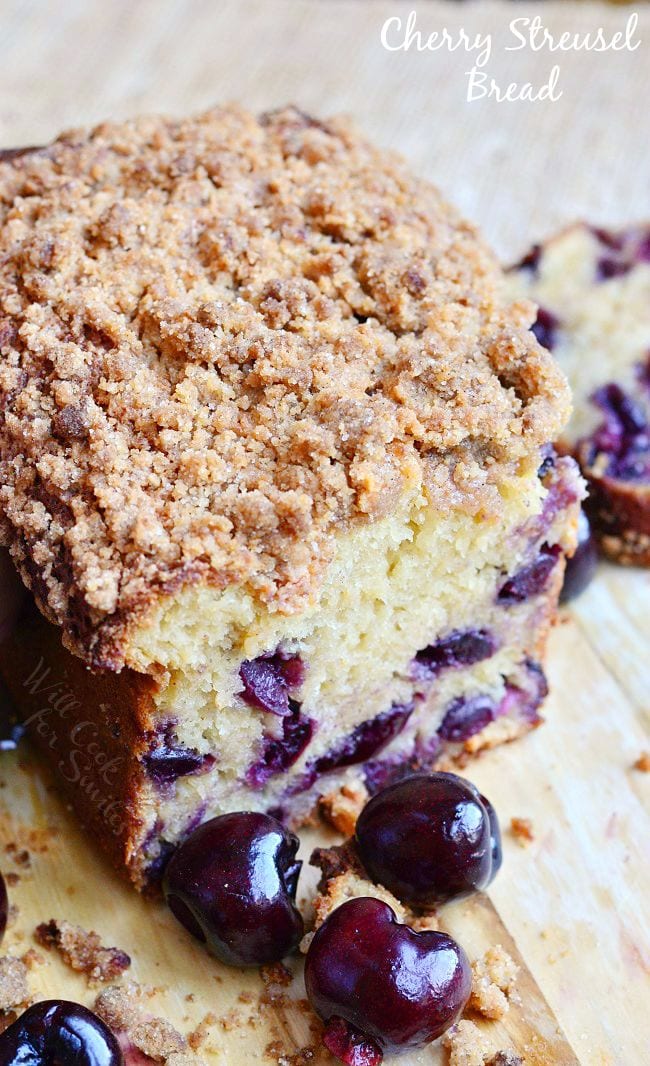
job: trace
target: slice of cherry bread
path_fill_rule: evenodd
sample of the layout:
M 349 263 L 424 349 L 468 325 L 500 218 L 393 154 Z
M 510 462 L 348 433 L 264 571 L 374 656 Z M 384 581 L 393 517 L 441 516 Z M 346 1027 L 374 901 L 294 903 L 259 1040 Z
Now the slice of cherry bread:
M 561 447 L 576 456 L 589 483 L 589 496 L 586 506 L 605 553 L 621 563 L 650 565 L 650 226 L 613 232 L 577 224 L 533 249 L 512 271 L 513 296 L 526 296 L 540 305 L 534 330 L 541 343 L 553 352 L 569 380 L 574 396 L 574 415 L 560 438 Z
M 152 117 L 78 133 L 0 163 L 0 508 L 2 537 L 39 610 L 28 610 L 0 653 L 4 680 L 83 820 L 139 886 L 158 876 L 168 853 L 193 825 L 219 812 L 240 809 L 272 810 L 294 825 L 307 816 L 320 794 L 361 778 L 370 791 L 406 769 L 464 757 L 535 726 L 546 687 L 541 663 L 567 553 L 573 550 L 582 483 L 573 459 L 557 459 L 547 443 L 559 436 L 569 415 L 569 388 L 553 359 L 532 334 L 533 307 L 505 298 L 502 274 L 489 250 L 428 183 L 413 177 L 398 159 L 373 148 L 343 121 L 319 122 L 292 108 L 260 117 L 226 107 L 181 122 Z

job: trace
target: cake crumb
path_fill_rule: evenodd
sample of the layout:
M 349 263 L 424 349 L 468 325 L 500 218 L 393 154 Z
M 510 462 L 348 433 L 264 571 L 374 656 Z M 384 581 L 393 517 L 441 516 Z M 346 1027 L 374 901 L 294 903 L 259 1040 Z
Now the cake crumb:
M 135 1047 L 145 1055 L 159 1063 L 165 1063 L 172 1054 L 182 1052 L 187 1052 L 188 1044 L 184 1037 L 167 1021 L 161 1018 L 153 1018 L 140 1021 L 130 1029 L 129 1036 Z
M 8 887 L 14 887 L 19 884 L 21 879 L 20 874 L 14 871 L 8 871 L 4 876 L 6 882 Z
M 650 773 L 650 752 L 646 751 L 643 751 L 634 763 L 632 768 L 644 773 Z
M 187 1041 L 191 1049 L 195 1051 L 204 1045 L 209 1037 L 210 1029 L 215 1026 L 218 1020 L 216 1015 L 212 1012 L 208 1012 L 204 1017 L 195 1028 L 195 1029 L 188 1034 Z
M 472 963 L 472 988 L 469 1003 L 469 1008 L 492 1020 L 501 1020 L 509 1010 L 510 1000 L 519 971 L 519 967 L 501 945 L 496 945 L 486 951 L 481 958 Z
M 533 825 L 531 820 L 526 818 L 511 817 L 510 827 L 512 834 L 520 845 L 524 847 L 528 844 L 534 841 Z
M 29 971 L 39 966 L 44 964 L 45 961 L 43 956 L 33 948 L 31 948 L 21 956 L 22 960 Z
M 103 1021 L 115 1032 L 128 1032 L 132 1026 L 141 1020 L 140 1004 L 143 997 L 144 989 L 135 982 L 128 982 L 122 985 L 113 985 L 101 991 L 95 999 L 94 1010 Z
M 499 1050 L 489 1061 L 488 1066 L 523 1066 L 523 1059 L 516 1053 L 510 1050 Z
M 105 947 L 97 933 L 93 931 L 89 932 L 64 920 L 60 921 L 52 919 L 36 927 L 35 936 L 38 943 L 49 949 L 55 949 L 70 968 L 85 975 L 91 987 L 111 981 L 122 974 L 132 963 L 128 954 L 116 947 Z
M 94 1009 L 98 1016 L 117 1034 L 126 1036 L 135 1049 L 155 1062 L 168 1066 L 205 1066 L 204 1061 L 195 1054 L 188 1041 L 165 1019 L 145 1014 L 141 1005 L 143 998 L 151 994 L 152 990 L 135 982 L 128 982 L 123 985 L 114 985 L 101 991 L 95 999 Z
M 18 1008 L 25 1008 L 31 1000 L 27 979 L 28 968 L 24 961 L 13 956 L 7 955 L 0 958 L 0 1014 L 5 1014 Z
M 447 1031 L 443 1037 L 443 1045 L 449 1054 L 449 1066 L 485 1066 L 493 1054 L 492 1047 L 480 1030 L 472 1021 L 462 1020 Z
M 369 793 L 362 783 L 356 784 L 345 784 L 339 789 L 323 795 L 320 800 L 319 807 L 321 813 L 325 820 L 346 837 L 353 835 L 359 815 L 368 801 Z

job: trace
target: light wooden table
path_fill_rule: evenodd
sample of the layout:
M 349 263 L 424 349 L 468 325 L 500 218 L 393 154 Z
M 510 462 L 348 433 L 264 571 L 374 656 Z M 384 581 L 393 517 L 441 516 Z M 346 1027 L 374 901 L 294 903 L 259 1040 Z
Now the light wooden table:
M 260 109 L 292 101 L 320 113 L 348 110 L 378 141 L 398 147 L 484 229 L 505 259 L 518 254 L 531 240 L 578 216 L 613 225 L 649 215 L 650 7 L 639 4 L 641 47 L 635 52 L 560 55 L 562 99 L 556 103 L 464 102 L 468 57 L 457 53 L 387 53 L 378 37 L 384 19 L 416 9 L 421 28 L 494 34 L 494 54 L 486 70 L 500 81 L 544 82 L 555 59 L 544 52 L 503 52 L 509 18 L 539 15 L 553 31 L 622 27 L 630 11 L 588 3 L 448 4 L 371 0 L 131 0 L 12 3 L 0 0 L 0 144 L 40 143 L 64 127 L 152 108 L 178 112 L 233 98 Z M 504 1034 L 517 1043 L 529 1041 L 526 1062 L 641 1065 L 650 1062 L 649 777 L 630 768 L 649 740 L 650 574 L 603 567 L 596 581 L 552 637 L 547 725 L 518 746 L 489 754 L 472 769 L 472 776 L 494 801 L 506 825 L 512 815 L 532 818 L 536 840 L 526 850 L 507 840 L 505 865 L 487 900 L 449 909 L 448 922 L 474 949 L 499 938 L 524 962 L 524 1006 L 512 1012 Z M 135 977 L 167 988 L 159 997 L 164 1010 L 185 1029 L 208 1012 L 240 1011 L 239 1023 L 229 1030 L 217 1024 L 211 1036 L 210 1062 L 279 1061 L 266 1047 L 274 1041 L 290 1050 L 313 1041 L 304 1013 L 268 1006 L 252 1028 L 237 996 L 260 989 L 257 976 L 225 971 L 191 943 L 160 907 L 143 902 L 120 885 L 82 838 L 29 758 L 22 771 L 10 757 L 1 763 L 0 835 L 6 842 L 26 827 L 33 829 L 32 864 L 13 893 L 22 913 L 7 941 L 8 950 L 24 950 L 36 922 L 55 915 L 96 928 L 112 943 L 133 948 Z M 31 978 L 38 995 L 63 994 L 89 1002 L 89 992 L 52 957 Z M 443 1061 L 438 1049 L 403 1059 L 408 1066 Z M 59 831 L 43 847 L 46 824 Z

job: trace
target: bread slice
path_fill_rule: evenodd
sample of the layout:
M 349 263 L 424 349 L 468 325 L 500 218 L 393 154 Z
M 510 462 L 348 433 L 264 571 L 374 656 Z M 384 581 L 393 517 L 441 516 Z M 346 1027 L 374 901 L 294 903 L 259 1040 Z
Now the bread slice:
M 568 420 L 569 394 L 564 377 L 530 331 L 533 305 L 508 301 L 495 258 L 433 188 L 339 120 L 320 122 L 293 108 L 260 117 L 231 106 L 181 121 L 147 118 L 65 135 L 51 146 L 0 162 L 0 509 L 2 537 L 40 612 L 27 612 L 0 653 L 2 675 L 84 822 L 140 887 L 157 877 L 174 844 L 201 820 L 227 809 L 270 809 L 294 825 L 306 817 L 321 793 L 362 778 L 370 791 L 399 773 L 511 739 L 536 724 L 545 686 L 542 664 L 545 635 L 554 616 L 566 552 L 573 550 L 582 483 L 572 459 L 555 459 L 547 447 Z
M 511 273 L 513 297 L 525 296 L 539 304 L 538 318 L 534 328 L 540 341 L 553 352 L 569 380 L 574 398 L 574 413 L 560 440 L 561 448 L 577 456 L 591 490 L 586 506 L 605 553 L 618 562 L 650 566 L 650 227 L 646 225 L 614 232 L 578 223 L 534 248 Z

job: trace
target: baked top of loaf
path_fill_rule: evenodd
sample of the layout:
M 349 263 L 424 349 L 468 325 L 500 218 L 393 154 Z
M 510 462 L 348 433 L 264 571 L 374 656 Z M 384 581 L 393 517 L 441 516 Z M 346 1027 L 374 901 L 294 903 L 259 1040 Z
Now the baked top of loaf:
M 480 240 L 427 182 L 412 176 L 398 158 L 372 147 L 343 120 L 319 122 L 292 108 L 258 117 L 228 106 L 180 122 L 154 116 L 65 134 L 47 148 L 5 154 L 0 170 L 0 533 L 45 614 L 62 627 L 66 644 L 93 665 L 120 669 L 126 631 L 157 599 L 188 583 L 244 584 L 274 610 L 293 613 L 313 597 L 341 528 L 388 513 L 405 490 L 423 484 L 434 501 L 476 514 L 499 514 L 500 493 L 524 463 L 537 464 L 540 445 L 556 437 L 568 415 L 568 390 L 562 374 L 529 330 L 535 312 L 529 303 L 510 304 L 502 293 L 500 268 Z

